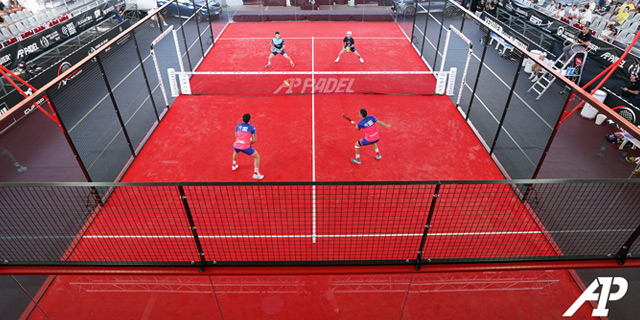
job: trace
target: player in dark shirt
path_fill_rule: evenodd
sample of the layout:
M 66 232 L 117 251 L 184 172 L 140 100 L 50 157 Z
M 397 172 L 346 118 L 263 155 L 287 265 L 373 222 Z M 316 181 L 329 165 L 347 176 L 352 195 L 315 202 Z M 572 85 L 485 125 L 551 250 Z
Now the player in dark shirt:
M 630 101 L 631 100 L 635 98 L 638 93 L 640 93 L 640 82 L 637 75 L 633 74 L 630 77 L 630 83 L 626 86 L 622 88 L 622 90 L 621 94 L 623 98 L 625 98 Z
M 343 47 L 335 61 L 336 63 L 339 62 L 340 58 L 341 55 L 346 52 L 353 52 L 359 59 L 361 63 L 364 63 L 364 60 L 356 50 L 354 44 L 354 39 L 352 35 L 351 31 L 347 31 L 347 35 L 346 36 L 343 40 Z
M 589 30 L 589 26 L 586 25 L 582 28 L 582 32 L 577 35 L 576 39 L 576 43 L 568 45 L 563 48 L 563 53 L 560 57 L 560 60 L 565 61 L 569 59 L 573 54 L 587 49 L 589 47 L 592 36 Z

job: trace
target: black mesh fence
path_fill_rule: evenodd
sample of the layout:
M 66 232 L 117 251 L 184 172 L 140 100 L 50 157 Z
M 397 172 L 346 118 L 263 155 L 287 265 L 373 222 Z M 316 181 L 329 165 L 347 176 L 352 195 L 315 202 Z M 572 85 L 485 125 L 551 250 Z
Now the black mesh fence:
M 274 265 L 369 264 L 398 264 L 616 259 L 622 264 L 625 258 L 634 258 L 638 248 L 634 243 L 640 233 L 640 182 L 608 180 L 604 181 L 515 180 L 488 182 L 299 183 L 137 184 L 0 184 L 0 211 L 3 231 L 0 240 L 0 259 L 15 265 Z M 103 200 L 97 195 L 110 193 L 110 197 Z
M 540 45 L 522 36 L 511 37 L 515 32 L 497 18 L 487 12 L 474 14 L 464 10 L 456 1 L 450 0 L 444 4 L 436 1 L 425 1 L 417 4 L 411 39 L 413 45 L 429 68 L 435 71 L 457 68 L 457 78 L 451 98 L 488 152 L 494 157 L 506 178 L 515 179 L 535 178 L 566 106 L 577 106 L 580 101 L 566 83 L 579 80 L 577 74 L 584 62 L 579 56 L 566 64 L 555 61 L 553 57 L 537 56 L 544 61 L 544 67 L 536 64 L 523 50 L 530 50 L 532 55 L 541 54 Z M 558 73 L 568 75 L 561 79 L 548 69 L 555 69 Z M 470 48 L 472 53 L 467 63 L 467 54 Z
M 177 12 L 180 8 L 175 0 L 169 3 L 158 11 L 153 18 L 147 16 L 138 22 L 133 29 L 121 34 L 108 47 L 100 48 L 94 58 L 82 65 L 56 86 L 49 88 L 47 94 L 59 117 L 72 145 L 82 162 L 83 167 L 91 181 L 108 182 L 118 181 L 144 144 L 174 100 L 169 93 L 169 83 L 166 73 L 167 68 L 180 69 L 179 55 L 184 56 L 183 64 L 187 70 L 192 70 L 204 58 L 204 52 L 213 45 L 212 28 L 203 6 L 196 10 Z M 158 17 L 165 14 L 166 26 Z M 176 48 L 176 42 L 181 43 L 180 54 Z M 180 15 L 174 18 L 172 14 Z

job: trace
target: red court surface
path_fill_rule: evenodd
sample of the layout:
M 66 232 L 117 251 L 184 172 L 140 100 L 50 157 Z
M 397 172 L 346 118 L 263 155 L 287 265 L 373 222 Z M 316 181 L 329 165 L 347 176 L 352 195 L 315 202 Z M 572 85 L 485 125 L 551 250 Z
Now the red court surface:
M 448 97 L 428 95 L 434 80 L 412 75 L 390 81 L 385 74 L 353 80 L 365 84 L 364 92 L 378 85 L 391 93 L 408 89 L 420 82 L 420 95 L 304 94 L 269 94 L 288 77 L 249 76 L 240 81 L 193 76 L 192 85 L 199 95 L 179 97 L 122 179 L 127 182 L 215 181 L 219 182 L 252 181 L 252 159 L 240 154 L 238 171 L 231 171 L 233 132 L 243 113 L 250 112 L 259 139 L 255 146 L 262 158 L 260 169 L 267 181 L 387 181 L 504 179 Z M 127 291 L 89 288 L 96 282 L 105 281 L 107 288 L 121 280 L 104 277 L 58 277 L 40 302 L 66 318 L 124 319 L 128 311 L 134 319 L 218 318 L 221 312 L 225 319 L 299 319 L 302 314 L 309 319 L 407 319 L 516 318 L 557 319 L 581 293 L 567 271 L 494 273 L 431 275 L 427 274 L 387 276 L 387 289 L 339 292 L 333 283 L 341 276 L 284 276 L 283 287 L 293 284 L 282 294 L 271 288 L 244 291 L 244 279 L 172 278 L 148 280 L 153 284 L 171 282 L 170 289 L 189 281 L 196 292 L 175 292 L 165 288 Z M 185 187 L 206 258 L 221 261 L 296 260 L 403 259 L 416 253 L 415 242 L 422 234 L 433 192 L 434 185 L 398 186 L 342 189 L 333 186 L 245 187 Z M 324 23 L 299 22 L 293 23 L 231 23 L 197 71 L 264 71 L 272 31 L 280 31 L 297 66 L 292 69 L 283 57 L 275 57 L 268 71 L 428 71 L 395 23 Z M 557 254 L 531 213 L 507 186 L 444 186 L 425 248 L 425 258 L 450 258 L 548 256 Z M 84 236 L 68 254 L 69 260 L 144 261 L 198 261 L 186 216 L 179 214 L 182 204 L 175 187 L 155 187 L 149 190 L 119 187 L 95 217 Z M 362 107 L 393 127 L 380 129 L 382 160 L 375 160 L 372 148 L 362 147 L 362 165 L 352 165 L 353 143 L 363 135 L 339 116 L 342 112 L 354 118 Z M 366 64 L 362 64 L 352 55 L 346 53 L 338 64 L 333 63 L 346 29 L 351 30 Z M 268 277 L 255 277 L 254 285 L 273 284 Z M 231 96 L 205 95 L 224 87 Z M 433 284 L 456 284 L 450 289 L 432 289 Z M 67 309 L 63 301 L 74 295 L 74 307 Z M 582 319 L 591 314 L 589 305 L 580 309 Z M 496 283 L 501 285 L 469 290 L 479 284 Z M 241 92 L 249 96 L 232 96 Z
M 265 276 L 199 276 L 195 277 L 141 276 L 57 276 L 39 305 L 43 310 L 35 309 L 28 319 L 50 319 L 220 319 L 233 320 L 256 319 L 498 319 L 559 319 L 580 293 L 567 271 L 528 271 L 414 274 L 380 274 Z M 591 319 L 591 308 L 585 303 L 571 319 Z

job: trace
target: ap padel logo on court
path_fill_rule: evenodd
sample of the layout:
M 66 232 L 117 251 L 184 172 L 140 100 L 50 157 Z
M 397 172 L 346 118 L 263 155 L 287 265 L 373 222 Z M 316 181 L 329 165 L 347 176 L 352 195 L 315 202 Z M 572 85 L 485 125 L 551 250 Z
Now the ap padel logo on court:
M 616 301 L 621 299 L 626 294 L 628 287 L 628 283 L 626 279 L 621 277 L 597 277 L 589 286 L 578 298 L 563 315 L 563 317 L 572 317 L 579 308 L 587 301 L 598 301 L 598 307 L 592 311 L 592 317 L 607 317 L 609 311 L 606 307 L 608 301 Z M 611 290 L 612 285 L 618 286 L 618 290 L 612 293 Z M 602 290 L 598 293 L 594 292 L 602 285 Z

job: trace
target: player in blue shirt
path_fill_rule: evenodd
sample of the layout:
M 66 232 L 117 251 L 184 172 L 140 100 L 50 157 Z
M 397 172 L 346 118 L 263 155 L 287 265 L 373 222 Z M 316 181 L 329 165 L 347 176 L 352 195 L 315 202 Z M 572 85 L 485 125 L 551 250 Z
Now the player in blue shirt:
M 377 144 L 379 140 L 379 136 L 376 124 L 377 123 L 386 128 L 390 128 L 392 124 L 387 124 L 379 120 L 372 115 L 368 115 L 367 110 L 363 108 L 359 112 L 361 118 L 363 119 L 358 122 L 352 121 L 350 122 L 356 126 L 357 130 L 362 130 L 366 136 L 355 143 L 355 159 L 353 158 L 350 160 L 355 164 L 361 164 L 360 155 L 360 147 L 362 146 L 373 145 L 374 149 L 376 153 L 375 159 L 377 160 L 381 159 L 381 155 L 378 148 Z
M 234 151 L 233 156 L 233 161 L 232 170 L 236 170 L 238 168 L 237 159 L 237 154 L 241 152 L 246 154 L 254 159 L 254 173 L 253 178 L 259 180 L 263 179 L 264 175 L 260 174 L 259 170 L 260 156 L 256 150 L 252 146 L 252 144 L 256 143 L 257 139 L 255 127 L 248 123 L 251 121 L 251 115 L 247 113 L 243 115 L 242 119 L 243 121 L 236 126 L 235 139 L 233 146 Z
M 346 36 L 343 40 L 343 47 L 335 61 L 337 63 L 339 62 L 340 58 L 341 55 L 346 52 L 353 52 L 359 59 L 361 63 L 364 63 L 364 60 L 356 50 L 354 44 L 354 40 L 352 36 L 352 32 L 348 30 Z
M 286 54 L 284 41 L 280 36 L 279 32 L 275 31 L 275 38 L 272 39 L 270 49 L 271 53 L 269 54 L 268 63 L 268 64 L 264 67 L 267 68 L 271 66 L 271 61 L 272 57 L 277 55 L 279 54 L 283 55 L 286 59 L 288 59 L 291 65 L 291 68 L 295 66 L 291 58 Z

